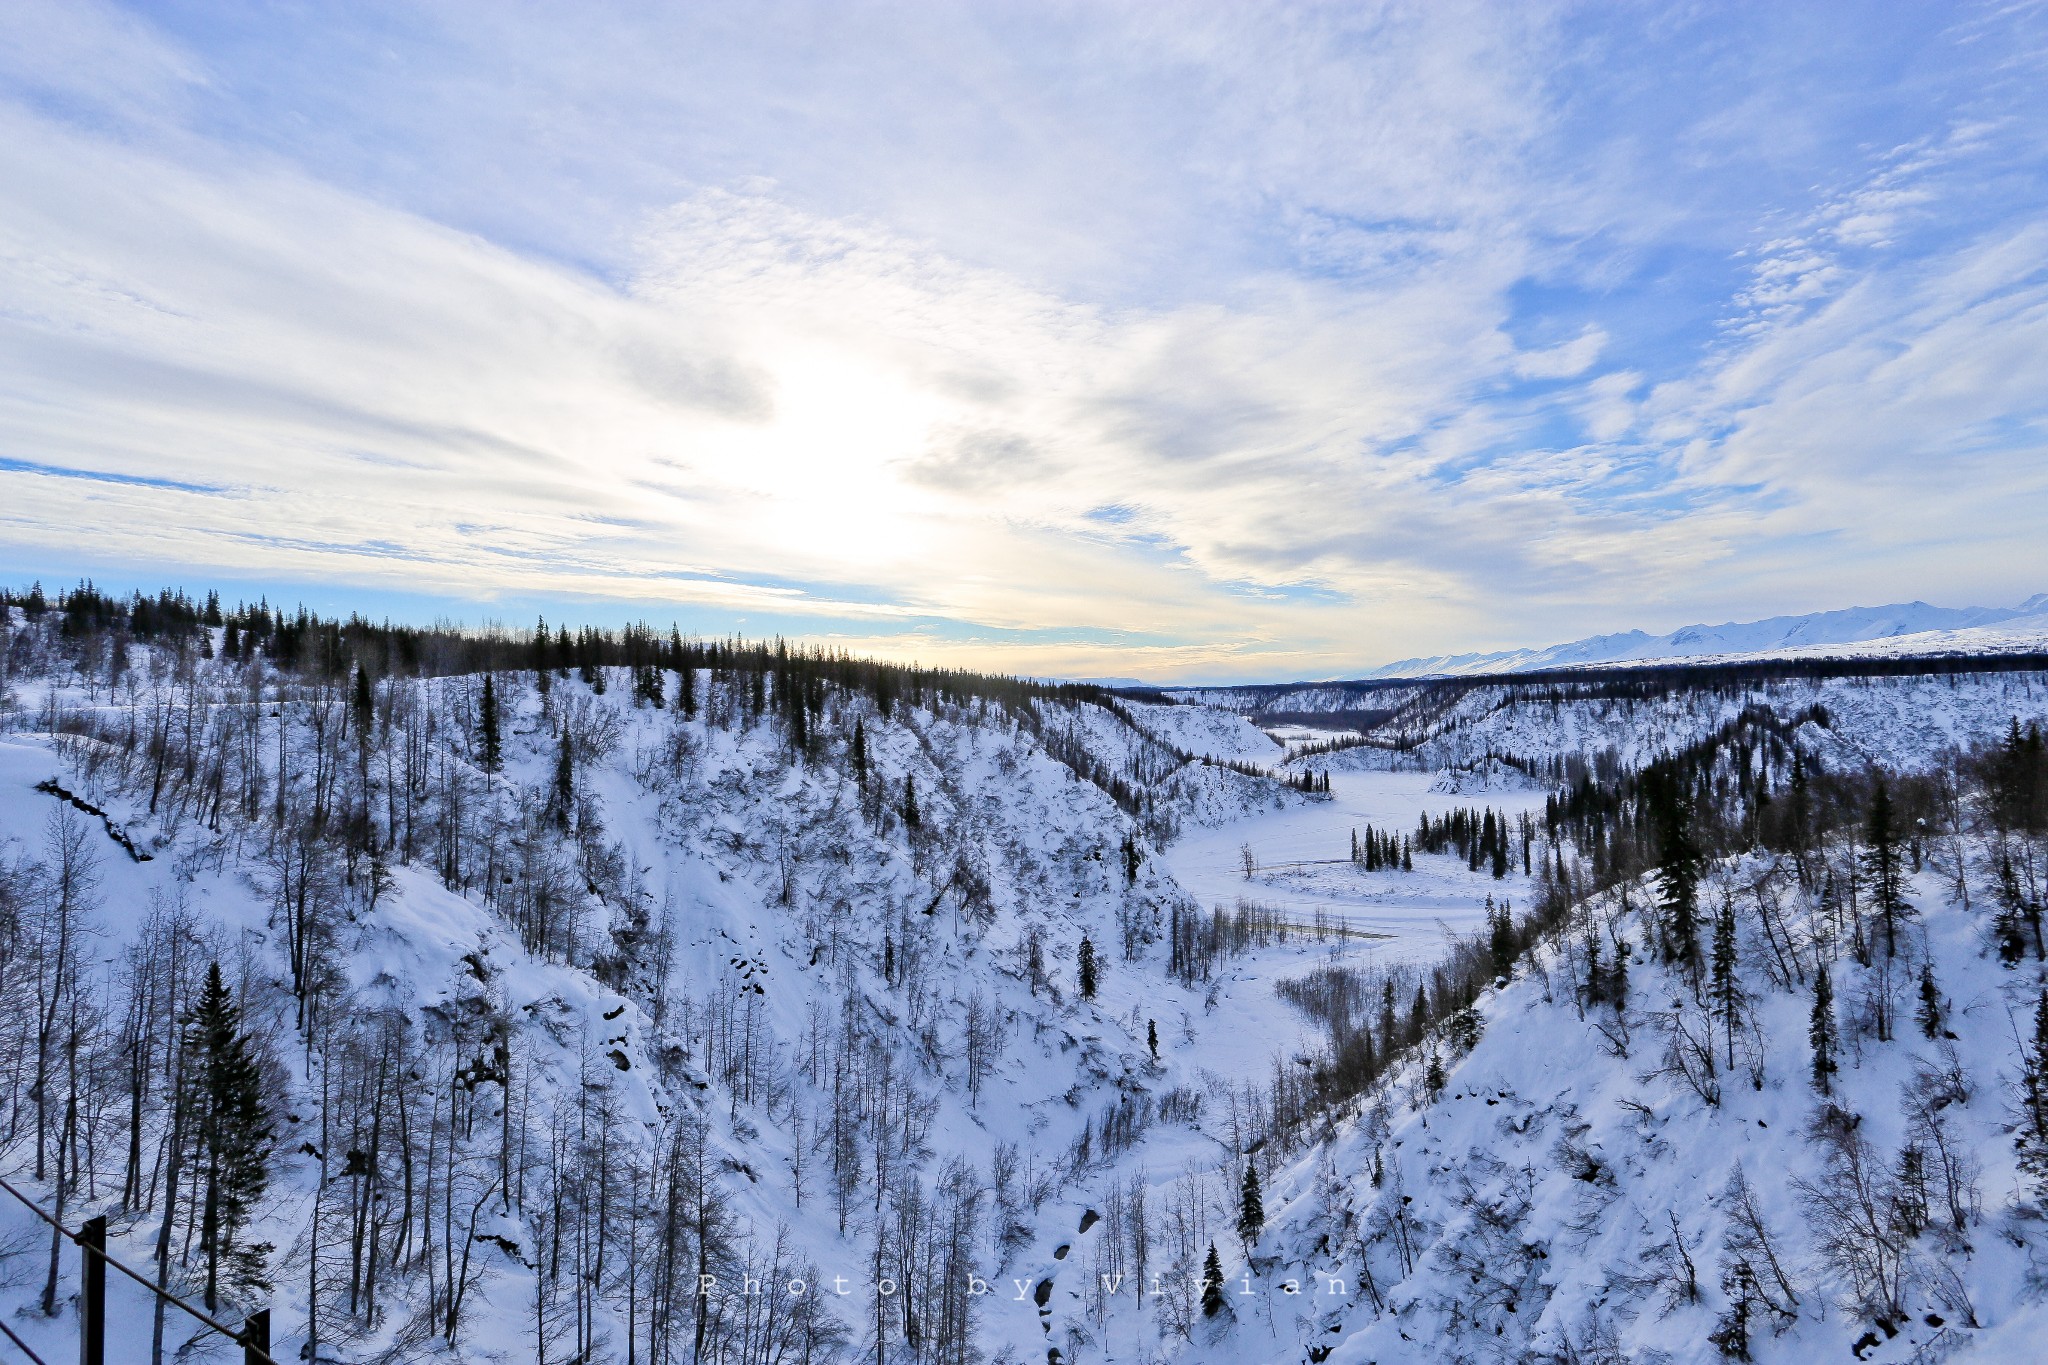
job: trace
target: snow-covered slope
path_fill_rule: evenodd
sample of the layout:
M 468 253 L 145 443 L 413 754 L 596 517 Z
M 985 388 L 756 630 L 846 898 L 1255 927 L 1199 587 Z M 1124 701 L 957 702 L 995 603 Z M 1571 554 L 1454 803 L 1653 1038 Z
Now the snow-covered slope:
M 2010 1152 L 2014 1015 L 2042 973 L 1985 953 L 1995 847 L 1975 796 L 1927 776 L 1950 746 L 1981 744 L 2048 710 L 2048 680 L 2028 673 L 1807 681 L 1619 696 L 1475 685 L 1405 713 L 1411 746 L 1285 755 L 1241 716 L 1204 706 L 851 684 L 729 663 L 679 674 L 618 668 L 492 674 L 498 763 L 489 762 L 482 674 L 375 680 L 222 657 L 224 635 L 147 646 L 15 618 L 0 659 L 0 1060 L 23 1077 L 67 1052 L 35 1019 L 71 1019 L 79 1167 L 34 1173 L 59 1111 L 0 1086 L 0 1166 L 70 1220 L 108 1212 L 117 1256 L 150 1266 L 165 1215 L 185 991 L 207 960 L 222 964 L 257 1054 L 276 1140 L 247 1240 L 269 1243 L 270 1288 L 232 1287 L 223 1312 L 271 1303 L 281 1358 L 428 1360 L 777 1361 L 1165 1361 L 1706 1360 L 1729 1301 L 1730 1173 L 1741 1162 L 1799 1305 L 1782 1324 L 1759 1307 L 1750 1352 L 1766 1361 L 1846 1351 L 1871 1325 L 1793 1178 L 1823 1189 L 1858 1133 L 1890 1170 L 1907 1138 L 1898 1095 L 1925 1071 L 1971 1075 L 1939 1108 L 1975 1191 L 1954 1233 L 1914 1232 L 1908 1314 L 1862 1354 L 1895 1363 L 1926 1347 L 2006 1360 L 2038 1323 L 2048 1243 Z M 1882 764 L 1929 816 L 1901 967 L 1858 963 L 1849 935 L 1855 850 L 1839 830 L 1810 851 L 1804 884 L 1782 859 L 1747 851 L 1709 868 L 1701 905 L 1736 904 L 1744 1009 L 1712 1103 L 1671 1059 L 1679 1027 L 1705 1037 L 1692 981 L 1652 960 L 1646 878 L 1579 902 L 1467 1019 L 1438 1011 L 1405 1061 L 1363 1092 L 1342 1090 L 1324 1010 L 1417 1019 L 1460 980 L 1439 955 L 1548 899 L 1567 852 L 1543 823 L 1553 759 L 1611 776 L 1713 732 L 1761 704 L 1799 755 L 1840 787 Z M 49 1359 L 75 1348 L 69 1269 L 43 1312 L 49 1243 L 0 1201 L 0 1313 Z M 1833 962 L 1844 1044 L 1837 1131 L 1816 1134 L 1802 1048 L 1814 964 Z M 1612 965 L 1619 940 L 1634 944 L 1628 1008 L 1585 998 L 1590 940 Z M 191 1184 L 175 1202 L 167 1279 L 199 1291 Z M 1423 850 L 1417 823 L 1456 813 L 1497 850 Z M 1938 980 L 1954 1041 L 1912 1032 L 1921 962 Z M 122 1349 L 147 1352 L 146 1298 L 117 1285 Z M 1202 1313 L 1200 1277 L 1213 1244 L 1230 1280 L 1229 1312 Z M 1265 1180 L 1266 1229 L 1238 1236 L 1245 1172 Z M 64 978 L 48 956 L 60 926 L 92 945 Z M 1261 772 L 1334 771 L 1332 790 L 1305 796 Z M 1782 793 L 1792 750 L 1739 750 Z M 2040 848 L 2007 841 L 2030 890 L 2039 897 Z M 1401 851 L 1369 867 L 1358 836 Z M 1620 812 L 1590 857 L 1621 847 Z
M 1342 1365 L 1400 1361 L 1576 1361 L 2035 1360 L 2048 1325 L 2035 1181 L 2016 1166 L 2012 1136 L 2015 1076 L 2048 970 L 2032 959 L 2008 969 L 1986 950 L 1984 913 L 1962 908 L 1932 869 L 1910 887 L 1918 913 L 1901 959 L 1853 960 L 1841 924 L 1796 886 L 1785 864 L 1752 859 L 1724 868 L 1710 892 L 1749 902 L 1737 925 L 1739 1003 L 1730 1030 L 1699 982 L 1654 960 L 1649 888 L 1639 886 L 1628 910 L 1615 894 L 1581 906 L 1570 929 L 1481 1002 L 1476 1047 L 1440 1038 L 1432 1051 L 1448 1062 L 1434 1096 L 1418 1060 L 1325 1143 L 1267 1182 L 1268 1233 L 1230 1266 L 1230 1319 L 1194 1360 L 1308 1359 Z M 1816 970 L 1830 968 L 1842 1048 L 1828 1096 L 1815 1091 L 1809 1038 Z M 1626 1005 L 1589 998 L 1591 942 L 1611 967 L 1618 942 L 1634 947 Z M 1913 1019 L 1925 963 L 1942 1013 L 1930 1037 Z M 1742 1349 L 1720 1346 L 1740 1303 L 1747 1307 Z M 1884 1323 L 1858 1300 L 1890 1294 L 1897 1308 Z M 1770 929 L 1756 908 L 1760 890 L 1774 910 Z M 1864 1197 L 1876 1224 L 1858 1232 Z

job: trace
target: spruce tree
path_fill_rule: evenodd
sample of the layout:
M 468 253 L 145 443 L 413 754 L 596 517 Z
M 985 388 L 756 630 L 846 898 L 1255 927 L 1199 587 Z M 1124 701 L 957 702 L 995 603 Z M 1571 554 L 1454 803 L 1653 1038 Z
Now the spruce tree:
M 1815 1089 L 1824 1096 L 1831 1094 L 1831 1078 L 1837 1070 L 1835 1055 L 1837 1039 L 1831 980 L 1827 964 L 1823 961 L 1817 971 L 1809 1034 L 1812 1051 L 1812 1079 Z
M 200 1190 L 200 1249 L 206 1264 L 205 1304 L 210 1311 L 218 1306 L 221 1282 L 246 1290 L 267 1289 L 263 1260 L 268 1247 L 243 1244 L 240 1236 L 267 1187 L 267 1164 L 274 1136 L 263 1102 L 260 1071 L 217 963 L 210 964 L 200 997 L 185 1021 L 187 1104 L 192 1117 Z
M 907 828 L 914 831 L 920 827 L 921 817 L 914 789 L 914 778 L 906 775 L 904 800 L 902 810 L 902 819 Z
M 351 712 L 358 745 L 368 747 L 374 720 L 374 704 L 371 684 L 366 672 L 360 664 L 356 667 Z
M 479 745 L 482 768 L 488 773 L 496 773 L 500 769 L 502 760 L 500 734 L 499 709 L 492 674 L 485 673 L 479 706 Z
M 568 830 L 575 799 L 573 748 L 568 728 L 565 723 L 560 733 L 552 803 L 558 829 Z
M 1738 973 L 1738 951 L 1735 912 L 1732 899 L 1724 898 L 1716 918 L 1710 977 L 1709 996 L 1722 1022 L 1728 1067 L 1734 1068 L 1733 1037 L 1742 997 Z
M 1505 904 L 1497 907 L 1490 894 L 1484 903 L 1489 929 L 1489 949 L 1496 978 L 1511 978 L 1517 954 L 1511 913 Z
M 1660 800 L 1658 885 L 1660 914 L 1664 933 L 1664 950 L 1667 961 L 1692 963 L 1697 959 L 1697 890 L 1699 875 L 1699 853 L 1693 839 L 1690 813 L 1682 797 L 1671 791 Z
M 1156 1027 L 1156 1020 L 1148 1020 L 1147 1031 L 1148 1048 L 1155 1062 L 1159 1059 L 1159 1050 L 1158 1035 Z
M 1241 1187 L 1241 1199 L 1238 1231 L 1248 1253 L 1263 1231 L 1264 1218 L 1261 1188 L 1255 1162 L 1248 1161 Z
M 1223 1279 L 1219 1256 L 1213 1240 L 1209 1245 L 1203 1271 L 1201 1306 L 1204 1317 L 1212 1317 L 1224 1309 L 1225 1303 L 1222 1288 Z
M 1905 896 L 1905 872 L 1900 858 L 1894 810 L 1884 779 L 1879 777 L 1865 831 L 1866 847 L 1863 857 L 1864 868 L 1870 882 L 1872 899 L 1883 930 L 1887 960 L 1896 956 L 1898 922 L 1913 910 Z
M 2031 1046 L 2022 1048 L 2021 1100 L 2022 1108 L 2018 1142 L 2022 1167 L 2036 1178 L 2044 1194 L 2048 1196 L 2048 991 L 2043 991 L 2038 1000 Z
M 857 784 L 864 788 L 867 784 L 869 772 L 869 760 L 865 734 L 864 719 L 857 718 L 849 746 L 849 763 Z
M 1922 962 L 1918 990 L 1920 1002 L 1916 1012 L 1916 1021 L 1927 1039 L 1937 1039 L 1943 1031 L 1944 1015 L 1941 993 L 1933 972 L 1931 958 Z
M 1097 956 L 1091 940 L 1084 935 L 1079 947 L 1078 956 L 1079 989 L 1082 998 L 1092 1000 L 1096 995 L 1098 965 Z

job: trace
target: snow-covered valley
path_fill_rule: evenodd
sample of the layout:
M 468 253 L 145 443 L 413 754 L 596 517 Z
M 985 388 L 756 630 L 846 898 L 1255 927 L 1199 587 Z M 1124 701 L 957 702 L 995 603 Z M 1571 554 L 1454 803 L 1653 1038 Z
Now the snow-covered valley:
M 2031 673 L 1818 681 L 1639 698 L 1468 693 L 1395 743 L 1291 751 L 1231 711 L 644 638 L 638 662 L 591 663 L 567 635 L 532 645 L 542 665 L 405 666 L 405 642 L 342 633 L 319 669 L 283 619 L 136 631 L 133 620 L 75 629 L 12 607 L 0 656 L 0 1029 L 7 1177 L 68 1223 L 106 1213 L 116 1257 L 188 1295 L 218 1269 L 223 1314 L 271 1305 L 278 1360 L 1199 1361 L 1605 1360 L 2030 1358 L 2048 1251 L 2023 1092 L 2038 991 L 2042 837 L 1987 784 L 2009 727 L 2048 719 L 2048 680 Z M 238 1014 L 268 1135 L 243 1222 L 209 1236 L 199 1201 L 212 1170 L 191 1017 L 206 967 L 217 962 Z M 0 1201 L 0 1314 L 47 1359 L 76 1349 L 73 1253 Z M 1699 826 L 1694 950 L 1674 948 L 1660 898 L 1656 774 L 1690 746 L 1687 806 Z M 1901 931 L 1877 944 L 1865 810 L 1880 770 L 1900 800 Z M 150 1359 L 158 1330 L 144 1289 L 115 1285 L 116 1359 Z M 1817 1093 L 1809 1038 L 1819 966 L 1831 969 L 1838 1066 Z M 170 1315 L 161 1353 L 232 1358 Z M 1879 1214 L 1860 1233 L 1823 1215 L 1863 1196 Z M 1916 1021 L 1924 968 L 1937 987 L 1933 1034 Z

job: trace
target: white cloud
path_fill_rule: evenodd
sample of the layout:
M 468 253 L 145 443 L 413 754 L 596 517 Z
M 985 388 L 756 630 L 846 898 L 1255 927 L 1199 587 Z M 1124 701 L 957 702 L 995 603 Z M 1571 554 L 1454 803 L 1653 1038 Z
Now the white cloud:
M 112 22 L 65 50 L 95 53 L 127 40 L 165 133 L 117 135 L 14 103 L 0 120 L 0 453 L 43 470 L 0 468 L 0 539 L 16 551 L 421 588 L 475 598 L 578 594 L 816 621 L 875 649 L 1068 672 L 1331 673 L 1374 659 L 1632 624 L 1618 615 L 1796 580 L 1808 594 L 1862 582 L 1848 566 L 1895 545 L 1893 576 L 1937 580 L 1969 536 L 2011 541 L 2044 494 L 2012 465 L 2040 411 L 2040 233 L 1989 224 L 1962 247 L 1898 255 L 1953 199 L 1940 178 L 2015 134 L 1993 120 L 1906 147 L 1772 235 L 1704 366 L 1663 373 L 1599 321 L 1522 334 L 1513 293 L 1526 281 L 1626 275 L 1582 237 L 1654 238 L 1676 211 L 1634 201 L 1554 145 L 1563 112 L 1545 73 L 1564 39 L 1545 8 L 1056 9 L 1046 21 L 1080 48 L 1017 53 L 992 21 L 944 18 L 892 56 L 874 35 L 777 36 L 804 78 L 750 93 L 766 58 L 749 48 L 682 95 L 666 66 L 681 38 L 545 44 L 511 15 L 480 18 L 467 61 L 510 43 L 539 104 L 568 120 L 534 155 L 601 145 L 573 100 L 597 67 L 662 113 L 603 113 L 659 151 L 685 127 L 713 146 L 760 149 L 756 172 L 681 186 L 656 210 L 610 226 L 609 278 L 503 246 L 273 151 L 194 137 L 166 108 L 218 83 L 177 51 Z M 871 116 L 903 166 L 788 135 Z M 1037 81 L 1056 57 L 1077 93 Z

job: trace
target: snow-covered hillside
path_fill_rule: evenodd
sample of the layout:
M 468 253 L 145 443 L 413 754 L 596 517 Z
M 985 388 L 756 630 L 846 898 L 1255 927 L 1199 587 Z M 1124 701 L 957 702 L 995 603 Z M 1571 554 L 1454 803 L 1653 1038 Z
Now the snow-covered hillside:
M 631 638 L 478 643 L 244 614 L 191 629 L 90 609 L 9 614 L 0 643 L 0 1162 L 66 1222 L 107 1213 L 116 1256 L 190 1295 L 218 1268 L 223 1314 L 271 1304 L 280 1360 L 829 1361 L 1707 1360 L 1734 1302 L 1747 1302 L 1754 1359 L 1848 1350 L 1895 1362 L 1924 1347 L 2005 1360 L 2040 1312 L 2041 1195 L 2013 1154 L 2015 1088 L 2041 965 L 2019 929 L 2042 900 L 2043 847 L 1954 747 L 1990 745 L 2048 708 L 2045 681 L 2023 673 L 1804 682 L 1624 697 L 1473 687 L 1410 717 L 1412 746 L 1295 754 L 1232 712 L 793 654 Z M 262 1176 L 213 1255 L 202 1216 L 216 1151 L 193 1003 L 217 963 L 257 1080 Z M 1897 1303 L 1878 1314 L 1816 1211 L 1856 1159 L 1896 1212 L 1902 1149 L 1947 1172 L 1910 1235 L 1890 1229 Z M 74 1349 L 75 1279 L 21 1209 L 0 1205 L 0 1314 L 47 1358 Z M 1664 963 L 1655 911 L 1662 756 L 1695 744 L 1680 772 L 1703 840 L 1699 968 Z M 1917 880 L 1895 953 L 1875 954 L 1861 820 L 1876 767 L 1890 771 Z M 1806 1078 L 1814 970 L 1832 964 L 1842 1067 L 1824 1101 Z M 1778 1266 L 1751 1286 L 1730 1265 L 1760 1266 L 1728 1184 L 1739 1159 Z M 1731 904 L 1740 1010 L 1713 1014 L 1714 917 Z M 146 1359 L 156 1330 L 143 1289 L 115 1286 L 119 1347 Z M 1922 964 L 1940 987 L 1943 1037 L 1914 1032 Z M 447 664 L 486 645 L 542 666 Z M 1230 1293 L 1205 1304 L 1204 1266 L 1214 1254 Z M 1263 1226 L 1246 1223 L 1247 1188 L 1264 1184 Z M 162 1351 L 189 1345 L 172 1314 Z
M 1717 1003 L 1711 967 L 1692 972 L 1657 961 L 1650 887 L 1596 897 L 1477 1008 L 1476 1047 L 1443 1038 L 1429 1054 L 1445 1063 L 1434 1084 L 1425 1058 L 1409 1065 L 1332 1137 L 1266 1183 L 1269 1232 L 1229 1268 L 1229 1324 L 1193 1360 L 1310 1359 L 1342 1365 L 1375 1361 L 1588 1361 L 2035 1360 L 2048 1327 L 2038 1178 L 2021 1169 L 2013 1138 L 2023 1056 L 2048 974 L 2034 953 L 2012 968 L 1986 950 L 1984 908 L 1964 909 L 1934 868 L 1910 886 L 1917 913 L 1901 957 L 1858 962 L 1841 913 L 1804 894 L 1783 860 L 1743 859 L 1716 871 L 1705 899 L 1737 903 L 1733 1011 Z M 1811 1033 L 1816 975 L 1824 962 L 1832 975 L 1840 1055 L 1826 1096 L 1814 1087 Z M 1625 1001 L 1603 985 L 1621 953 L 1632 957 Z M 1923 978 L 1934 982 L 1931 1024 L 1918 1022 Z

